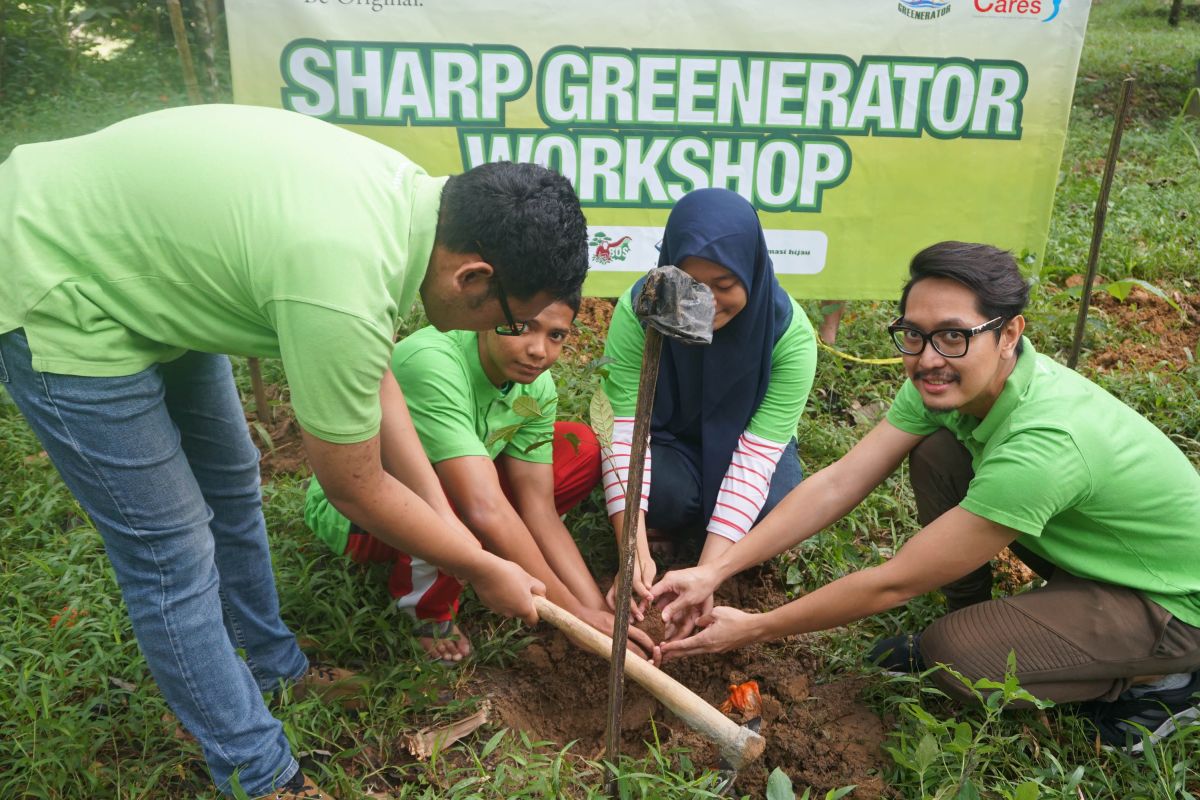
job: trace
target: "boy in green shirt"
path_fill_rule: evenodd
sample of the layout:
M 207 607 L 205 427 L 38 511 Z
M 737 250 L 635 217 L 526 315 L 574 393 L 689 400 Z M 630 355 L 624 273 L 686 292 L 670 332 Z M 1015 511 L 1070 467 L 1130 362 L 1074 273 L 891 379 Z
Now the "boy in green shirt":
M 1057 702 L 1083 702 L 1103 741 L 1138 753 L 1144 745 L 1135 721 L 1158 739 L 1200 716 L 1200 576 L 1200 476 L 1182 453 L 1151 423 L 1091 382 L 1034 350 L 1022 336 L 1028 289 L 1011 254 L 985 245 L 944 242 L 915 255 L 900 303 L 900 316 L 889 329 L 909 376 L 885 419 L 838 462 L 809 478 L 717 563 L 666 575 L 651 594 L 672 600 L 662 615 L 677 627 L 705 626 L 702 633 L 662 645 L 662 657 L 724 650 L 754 641 L 834 627 L 899 605 L 912 597 L 949 584 L 950 613 L 918 635 L 879 643 L 872 656 L 902 670 L 947 663 L 971 680 L 1003 678 L 1009 652 L 1015 652 L 1018 680 L 1032 695 Z M 908 455 L 922 528 L 888 562 L 841 578 L 779 609 L 758 615 L 721 607 L 704 616 L 694 612 L 722 579 L 787 549 L 840 518 L 886 478 Z M 1040 589 L 992 600 L 988 561 L 1009 545 L 1047 582 Z M 964 699 L 972 696 L 959 680 L 939 670 L 932 677 L 945 692 Z
M 515 562 L 546 584 L 548 598 L 610 636 L 615 621 L 560 516 L 587 496 L 599 479 L 599 447 L 595 436 L 585 423 L 556 421 L 557 393 L 549 368 L 557 361 L 579 307 L 579 295 L 553 303 L 527 322 L 518 337 L 506 330 L 441 332 L 429 326 L 404 339 L 394 349 L 390 371 L 405 394 L 412 422 L 448 498 L 460 518 L 487 549 Z M 312 481 L 306 500 L 305 522 L 335 551 L 359 561 L 393 561 L 389 590 L 397 606 L 421 622 L 417 629 L 423 648 L 444 662 L 454 664 L 470 653 L 470 646 L 453 621 L 462 584 L 427 562 L 390 547 L 353 524 L 329 504 L 317 480 Z M 631 637 L 649 653 L 653 645 L 644 632 L 631 628 Z

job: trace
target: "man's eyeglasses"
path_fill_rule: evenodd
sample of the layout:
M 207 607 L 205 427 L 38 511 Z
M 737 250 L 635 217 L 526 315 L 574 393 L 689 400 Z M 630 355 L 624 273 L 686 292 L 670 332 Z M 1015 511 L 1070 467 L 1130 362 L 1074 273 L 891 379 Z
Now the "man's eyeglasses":
M 506 293 L 498 275 L 493 271 L 492 280 L 495 285 L 498 300 L 506 321 L 506 325 L 496 326 L 495 333 L 502 336 L 519 336 L 524 333 L 527 327 L 527 323 L 523 321 L 516 321 L 508 304 Z
M 515 320 L 508 302 L 507 295 L 495 267 L 495 263 L 484 254 L 482 244 L 476 239 L 476 245 L 480 258 L 492 266 L 493 270 L 491 279 L 495 286 L 498 301 L 506 321 L 506 325 L 496 326 L 495 333 L 502 336 L 520 336 L 527 329 L 527 323 L 523 321 L 519 322 Z
M 927 333 L 902 323 L 900 317 L 887 328 L 893 342 L 898 350 L 905 355 L 921 355 L 927 343 L 931 343 L 935 351 L 946 358 L 960 358 L 967 354 L 971 338 L 979 334 L 997 329 L 1004 324 L 1006 317 L 997 317 L 973 328 L 942 328 Z

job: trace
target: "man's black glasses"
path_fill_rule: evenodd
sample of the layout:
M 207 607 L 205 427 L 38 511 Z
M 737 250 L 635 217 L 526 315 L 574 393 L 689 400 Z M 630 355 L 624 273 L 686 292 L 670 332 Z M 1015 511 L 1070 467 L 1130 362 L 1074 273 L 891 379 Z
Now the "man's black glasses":
M 971 338 L 981 333 L 994 330 L 1002 326 L 1007 318 L 997 317 L 973 328 L 942 328 L 927 333 L 902 323 L 902 317 L 891 324 L 887 329 L 897 349 L 905 355 L 921 355 L 927 343 L 931 343 L 935 351 L 946 358 L 958 358 L 966 356 Z
M 502 336 L 519 336 L 524 333 L 528 323 L 516 321 L 509 306 L 506 292 L 496 270 L 495 263 L 483 254 L 483 248 L 480 242 L 476 240 L 477 251 L 482 259 L 493 267 L 492 282 L 495 286 L 498 301 L 506 321 L 505 325 L 496 326 L 495 333 Z

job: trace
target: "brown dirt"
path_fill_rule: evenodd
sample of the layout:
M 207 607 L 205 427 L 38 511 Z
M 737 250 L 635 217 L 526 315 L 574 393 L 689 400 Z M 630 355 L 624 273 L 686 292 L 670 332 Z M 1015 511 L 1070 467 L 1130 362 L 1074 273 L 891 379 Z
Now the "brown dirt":
M 614 300 L 609 298 L 583 297 L 576 321 L 576 330 L 564 346 L 562 358 L 568 362 L 586 364 L 602 356 L 605 338 L 615 305 Z
M 1183 311 L 1183 315 L 1164 300 L 1136 287 L 1123 302 L 1104 292 L 1093 293 L 1091 313 L 1106 320 L 1112 338 L 1118 342 L 1094 353 L 1089 362 L 1099 373 L 1120 369 L 1140 371 L 1180 371 L 1192 366 L 1200 339 L 1200 294 L 1184 295 L 1174 291 L 1172 298 Z
M 864 682 L 860 679 L 813 686 L 811 675 L 817 670 L 817 657 L 794 643 L 752 646 L 732 653 L 703 656 L 667 663 L 664 671 L 717 707 L 728 697 L 730 685 L 754 679 L 758 682 L 762 698 L 762 734 L 768 742 L 763 757 L 740 771 L 736 785 L 738 795 L 764 796 L 767 777 L 774 767 L 781 767 L 797 786 L 812 786 L 818 795 L 833 788 L 857 783 L 856 798 L 884 797 L 882 744 L 886 733 L 881 719 L 857 700 Z M 602 757 L 606 726 L 608 662 L 573 647 L 562 634 L 542 624 L 536 632 L 536 641 L 522 652 L 519 664 L 504 670 L 480 670 L 464 690 L 470 694 L 489 697 L 500 723 L 562 746 L 575 740 L 574 753 L 590 758 Z M 716 768 L 716 748 L 690 729 L 637 684 L 627 680 L 622 715 L 622 752 L 636 756 L 645 755 L 648 742 L 658 741 L 663 751 L 686 747 L 694 764 Z M 786 601 L 771 570 L 750 570 L 718 591 L 717 603 L 749 609 L 769 609 Z M 652 612 L 641 626 L 657 638 L 661 635 L 662 619 Z

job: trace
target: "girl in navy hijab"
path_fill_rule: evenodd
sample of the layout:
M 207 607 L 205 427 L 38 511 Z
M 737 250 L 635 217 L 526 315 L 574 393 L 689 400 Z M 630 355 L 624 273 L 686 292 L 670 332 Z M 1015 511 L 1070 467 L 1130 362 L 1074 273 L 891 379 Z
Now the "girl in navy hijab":
M 738 194 L 724 189 L 703 189 L 686 194 L 669 214 L 658 265 L 673 264 L 713 290 L 716 309 L 712 345 L 691 347 L 666 338 L 657 386 L 641 502 L 634 594 L 644 599 L 656 573 L 649 542 L 661 542 L 676 555 L 699 551 L 700 564 L 717 557 L 740 538 L 802 480 L 794 436 L 815 376 L 816 343 L 809 319 L 778 283 L 755 209 Z M 615 413 L 613 447 L 605 450 L 603 472 L 607 509 L 619 537 L 626 508 L 625 488 L 644 332 L 632 309 L 644 278 L 617 301 L 604 352 L 611 360 L 603 387 Z

